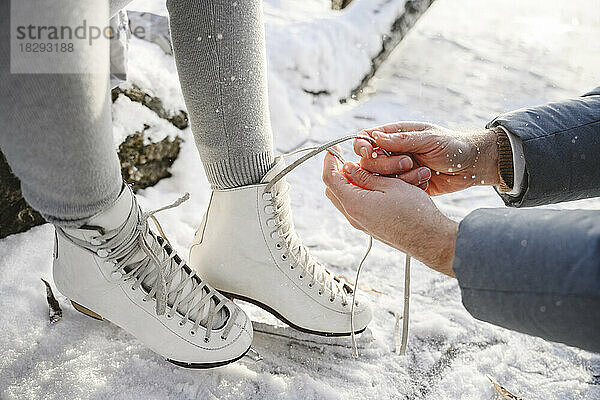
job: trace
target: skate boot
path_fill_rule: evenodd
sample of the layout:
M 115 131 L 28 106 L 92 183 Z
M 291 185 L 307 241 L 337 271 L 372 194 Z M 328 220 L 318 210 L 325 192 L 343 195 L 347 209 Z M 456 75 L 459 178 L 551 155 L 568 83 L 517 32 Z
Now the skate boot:
M 149 229 L 147 220 L 155 213 L 143 213 L 129 187 L 125 186 L 115 204 L 93 217 L 86 225 L 76 229 L 56 228 L 56 235 L 53 277 L 58 290 L 69 299 L 77 310 L 96 319 L 106 319 L 121 327 L 154 351 L 176 365 L 192 368 L 206 368 L 224 365 L 240 358 L 247 352 L 252 341 L 252 325 L 242 310 L 208 285 L 178 256 L 165 238 L 156 235 Z M 179 205 L 180 201 L 173 205 L 165 207 L 159 211 Z
M 264 309 L 292 327 L 304 332 L 328 336 L 345 336 L 351 334 L 352 287 L 334 275 L 310 255 L 295 231 L 290 208 L 289 186 L 283 177 L 285 164 L 282 158 L 277 157 L 275 166 L 266 174 L 261 183 L 232 189 L 213 191 L 208 209 L 194 239 L 190 252 L 190 264 L 207 282 L 227 296 L 252 303 Z M 354 333 L 362 332 L 371 320 L 371 310 L 363 301 L 354 304 Z

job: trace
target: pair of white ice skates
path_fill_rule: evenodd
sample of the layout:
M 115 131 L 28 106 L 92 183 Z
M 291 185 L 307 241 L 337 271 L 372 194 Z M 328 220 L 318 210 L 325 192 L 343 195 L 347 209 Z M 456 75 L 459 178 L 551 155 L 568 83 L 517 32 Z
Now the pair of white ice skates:
M 147 225 L 152 213 L 142 212 L 129 188 L 125 186 L 116 202 L 79 229 L 57 229 L 54 260 L 54 281 L 59 291 L 70 299 L 76 309 L 94 318 L 110 320 L 137 338 L 152 350 L 175 364 L 186 367 L 201 368 L 220 366 L 241 359 L 250 347 L 253 335 L 251 320 L 230 298 L 241 299 L 258 305 L 289 325 L 304 332 L 332 336 L 351 335 L 351 314 L 352 288 L 333 275 L 313 258 L 302 244 L 295 231 L 290 210 L 289 187 L 283 178 L 269 184 L 284 168 L 283 160 L 276 158 L 276 164 L 260 184 L 213 192 L 207 212 L 195 236 L 190 253 L 190 267 L 177 255 L 166 239 L 153 233 Z M 354 332 L 363 332 L 371 318 L 371 311 L 363 301 L 355 303 Z

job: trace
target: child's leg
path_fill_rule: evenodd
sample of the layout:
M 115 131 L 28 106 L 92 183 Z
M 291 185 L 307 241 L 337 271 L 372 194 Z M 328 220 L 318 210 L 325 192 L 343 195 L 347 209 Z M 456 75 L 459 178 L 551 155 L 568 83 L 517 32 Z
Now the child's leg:
M 259 305 L 290 325 L 306 332 L 328 335 L 347 335 L 364 330 L 371 318 L 370 308 L 362 301 L 355 308 L 355 321 L 351 323 L 350 288 L 311 257 L 294 230 L 287 185 L 283 179 L 266 194 L 266 184 L 252 185 L 271 178 L 285 167 L 282 161 L 274 165 L 267 96 L 264 30 L 262 20 L 262 0 L 168 0 L 173 44 L 180 79 L 198 148 L 209 180 L 215 189 L 237 188 L 233 190 L 214 190 L 203 224 L 198 230 L 190 251 L 190 265 L 213 286 L 233 297 L 247 300 Z
M 3 1 L 0 8 L 1 33 L 0 38 L 0 143 L 13 170 L 21 180 L 24 195 L 30 204 L 56 225 L 53 277 L 57 289 L 70 300 L 78 311 L 97 319 L 106 318 L 136 337 L 149 348 L 179 366 L 198 368 L 218 366 L 237 360 L 247 352 L 252 341 L 252 324 L 242 310 L 208 286 L 156 235 L 149 231 L 147 214 L 143 213 L 129 188 L 122 189 L 120 169 L 112 138 L 109 93 L 108 58 L 103 75 L 55 74 L 33 75 L 10 73 L 9 2 Z M 86 12 L 108 12 L 108 1 L 95 2 Z M 92 61 L 82 57 L 74 62 L 84 65 Z
M 10 2 L 4 1 L 0 7 L 0 113 L 0 145 L 14 173 L 20 178 L 25 199 L 49 221 L 62 225 L 81 225 L 87 219 L 115 201 L 122 187 L 120 167 L 113 142 L 110 109 L 108 64 L 106 74 L 15 74 L 10 72 Z M 93 6 L 98 8 L 97 12 L 106 12 L 107 2 L 99 2 Z M 93 61 L 82 59 L 81 64 Z
M 259 182 L 264 175 L 273 165 L 273 148 L 267 97 L 266 64 L 263 21 L 262 16 L 262 0 L 168 0 L 167 5 L 169 11 L 173 45 L 180 80 L 198 149 L 211 185 L 218 189 L 243 186 Z

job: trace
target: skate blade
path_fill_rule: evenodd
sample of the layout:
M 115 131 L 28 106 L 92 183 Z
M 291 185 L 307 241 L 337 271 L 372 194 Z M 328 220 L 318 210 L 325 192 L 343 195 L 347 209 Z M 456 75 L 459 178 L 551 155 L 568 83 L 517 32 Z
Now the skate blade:
M 269 306 L 258 301 L 247 297 L 222 291 L 218 291 L 223 295 L 232 301 L 239 300 L 252 304 L 266 311 L 274 316 L 288 326 L 304 334 L 307 334 L 325 337 L 336 338 L 350 337 L 352 332 L 330 332 L 316 331 L 300 327 L 288 320 L 275 310 Z M 355 331 L 355 334 L 361 334 L 366 330 L 366 326 L 365 328 Z
M 234 359 L 217 362 L 207 363 L 194 363 L 182 362 L 166 358 L 165 360 L 179 367 L 187 369 L 211 369 L 225 366 L 229 364 L 237 362 L 239 360 L 246 359 L 248 354 L 251 350 L 254 351 L 250 346 L 244 353 Z
M 97 320 L 103 321 L 104 319 L 103 317 L 89 309 L 71 300 L 72 301 L 70 301 L 73 307 L 78 311 L 86 315 L 87 316 Z
M 253 321 L 253 329 L 255 334 L 278 338 L 282 340 L 293 341 L 311 345 L 323 345 L 337 347 L 351 348 L 351 337 L 339 337 L 323 336 L 302 332 L 294 328 L 287 326 L 277 326 L 266 323 Z M 368 349 L 372 346 L 374 339 L 369 329 L 364 329 L 357 338 L 358 349 Z

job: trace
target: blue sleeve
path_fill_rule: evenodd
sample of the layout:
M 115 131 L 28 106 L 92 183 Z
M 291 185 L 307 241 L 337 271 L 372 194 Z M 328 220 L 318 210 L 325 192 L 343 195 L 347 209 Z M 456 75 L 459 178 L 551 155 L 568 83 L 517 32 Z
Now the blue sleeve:
M 520 196 L 500 195 L 508 206 L 518 207 L 535 206 L 600 196 L 600 86 L 588 94 L 577 98 L 514 111 L 499 116 L 488 124 L 488 128 L 500 125 L 520 138 L 522 142 L 526 167 Z
M 600 353 L 600 211 L 576 210 L 523 210 L 506 208 L 502 209 L 480 209 L 469 214 L 460 224 L 457 238 L 453 267 L 461 289 L 463 305 L 475 318 L 517 331 L 564 343 Z

